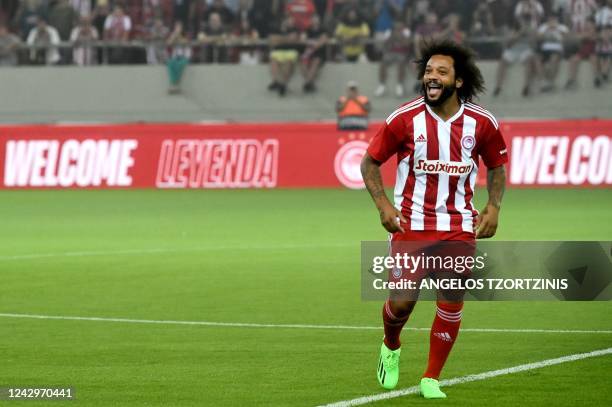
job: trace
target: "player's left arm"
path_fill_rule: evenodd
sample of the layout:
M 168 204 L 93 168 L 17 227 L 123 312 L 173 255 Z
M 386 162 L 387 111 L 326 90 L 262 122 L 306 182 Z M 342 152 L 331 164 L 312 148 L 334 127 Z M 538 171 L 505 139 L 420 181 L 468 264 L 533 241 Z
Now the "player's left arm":
M 491 120 L 486 122 L 482 130 L 484 135 L 482 144 L 479 152 L 487 169 L 487 181 L 488 201 L 485 207 L 480 213 L 477 219 L 476 230 L 476 238 L 480 239 L 493 237 L 497 230 L 499 219 L 499 214 L 503 197 L 505 191 L 506 177 L 505 165 L 508 161 L 506 144 L 496 121 Z
M 505 191 L 506 175 L 505 166 L 503 165 L 497 167 L 488 169 L 487 174 L 487 187 L 489 199 L 485 207 L 480 213 L 477 221 L 476 238 L 489 238 L 495 235 L 498 225 L 499 217 L 499 213 L 503 196 Z

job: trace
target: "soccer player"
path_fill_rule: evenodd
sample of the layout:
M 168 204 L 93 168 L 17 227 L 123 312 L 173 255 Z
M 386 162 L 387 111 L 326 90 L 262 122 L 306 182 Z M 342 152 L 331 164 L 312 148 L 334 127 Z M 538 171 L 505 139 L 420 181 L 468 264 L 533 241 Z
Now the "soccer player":
M 392 113 L 372 140 L 362 162 L 361 171 L 367 188 L 380 214 L 381 223 L 391 235 L 391 243 L 402 241 L 431 241 L 432 245 L 441 245 L 440 241 L 459 241 L 474 245 L 475 239 L 492 237 L 496 231 L 505 182 L 506 147 L 496 119 L 487 110 L 473 103 L 472 99 L 484 90 L 484 82 L 471 50 L 447 40 L 438 40 L 424 45 L 417 63 L 422 96 L 400 107 Z M 452 300 L 438 293 L 437 310 L 430 334 L 430 348 L 427 368 L 420 382 L 421 395 L 426 398 L 446 398 L 440 389 L 438 379 L 458 334 L 463 306 L 463 291 L 458 291 Z M 389 296 L 383 307 L 384 336 L 377 372 L 378 381 L 385 389 L 393 389 L 397 384 L 399 375 L 400 333 L 415 306 L 416 300 Z M 480 157 L 487 168 L 488 203 L 479 214 L 472 202 Z M 397 156 L 397 176 L 395 190 L 395 204 L 391 203 L 385 193 L 379 167 L 393 155 Z

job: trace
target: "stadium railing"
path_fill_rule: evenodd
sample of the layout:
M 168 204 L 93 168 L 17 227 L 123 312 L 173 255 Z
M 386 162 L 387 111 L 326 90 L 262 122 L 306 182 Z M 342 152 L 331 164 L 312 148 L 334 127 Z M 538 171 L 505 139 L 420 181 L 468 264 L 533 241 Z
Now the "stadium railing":
M 86 47 L 96 50 L 98 63 L 104 65 L 109 63 L 108 52 L 112 49 L 122 49 L 130 51 L 124 63 L 129 64 L 146 64 L 146 49 L 151 46 L 165 46 L 157 41 L 132 40 L 127 42 L 107 41 L 74 42 L 66 41 L 58 44 L 48 45 L 20 43 L 18 47 L 18 65 L 36 65 L 30 58 L 31 52 L 58 49 L 70 51 L 75 48 Z M 267 61 L 267 52 L 270 48 L 268 41 L 264 39 L 256 40 L 247 40 L 240 38 L 227 38 L 225 39 L 204 41 L 200 40 L 191 41 L 189 44 L 195 52 L 192 63 L 235 63 L 235 61 L 220 61 L 220 54 L 230 54 L 238 50 L 258 50 L 265 56 L 263 62 Z M 475 50 L 481 59 L 497 59 L 502 53 L 503 37 L 473 37 L 466 40 L 467 44 Z M 330 39 L 326 45 L 326 52 L 327 60 L 331 62 L 342 62 L 340 47 L 340 42 L 335 39 Z M 364 44 L 367 48 L 368 59 L 373 62 L 378 62 L 376 48 L 383 43 L 370 38 Z M 199 53 L 210 47 L 212 56 L 211 61 L 206 62 L 201 60 Z M 307 43 L 301 43 L 302 47 Z

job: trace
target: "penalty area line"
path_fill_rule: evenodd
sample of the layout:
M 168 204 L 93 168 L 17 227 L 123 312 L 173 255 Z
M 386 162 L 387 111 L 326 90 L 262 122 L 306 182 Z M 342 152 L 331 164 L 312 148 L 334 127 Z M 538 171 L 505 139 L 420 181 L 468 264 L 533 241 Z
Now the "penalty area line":
M 227 322 L 207 321 L 165 320 L 134 319 L 103 317 L 64 316 L 8 313 L 0 313 L 0 318 L 10 318 L 56 320 L 106 322 L 144 324 L 175 325 L 185 325 L 219 327 L 257 328 L 304 329 L 354 330 L 382 330 L 380 326 L 325 325 L 307 324 L 287 324 L 253 323 Z M 544 329 L 531 329 L 475 328 L 462 328 L 460 332 L 495 333 L 555 333 L 578 334 L 612 334 L 612 330 L 566 330 Z M 413 327 L 404 327 L 404 330 L 417 331 L 430 331 L 431 328 Z
M 448 387 L 454 385 L 485 380 L 491 378 L 533 370 L 555 365 L 601 356 L 612 354 L 612 348 L 607 348 L 590 352 L 570 355 L 557 358 L 544 360 L 537 362 L 524 364 L 502 369 L 487 371 L 482 373 L 463 376 L 439 381 L 440 385 Z M 408 388 L 371 395 L 348 400 L 344 400 L 320 406 L 318 407 L 343 407 L 363 405 L 374 402 L 396 398 L 409 395 L 419 394 L 420 390 L 419 386 L 413 386 Z

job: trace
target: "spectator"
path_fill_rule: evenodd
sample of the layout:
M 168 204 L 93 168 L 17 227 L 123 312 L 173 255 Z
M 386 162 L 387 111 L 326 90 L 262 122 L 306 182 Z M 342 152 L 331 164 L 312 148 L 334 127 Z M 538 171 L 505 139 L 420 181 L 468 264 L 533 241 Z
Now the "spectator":
M 514 25 L 514 21 L 511 17 L 514 15 L 515 9 L 514 0 L 493 0 L 490 7 L 493 15 L 493 21 L 496 28 L 497 33 L 504 36 L 513 30 Z
M 255 65 L 259 63 L 261 58 L 260 52 L 257 46 L 257 42 L 259 38 L 259 34 L 256 29 L 252 27 L 248 18 L 239 14 L 238 23 L 232 34 L 233 40 L 239 43 L 239 47 L 233 48 L 232 51 L 232 61 L 245 65 Z
M 375 12 L 374 33 L 374 38 L 379 46 L 379 51 L 382 52 L 382 47 L 385 40 L 389 38 L 389 33 L 393 30 L 393 21 L 403 21 L 404 9 L 407 0 L 378 0 L 375 5 L 374 14 Z
M 79 19 L 79 15 L 73 7 L 69 0 L 58 0 L 50 9 L 48 15 L 48 23 L 58 30 L 58 32 L 62 41 L 67 41 L 70 37 L 73 27 L 75 27 Z
M 107 18 L 109 14 L 109 9 L 108 5 L 107 0 L 98 0 L 93 11 L 92 18 L 92 25 L 96 30 L 99 36 L 102 37 L 104 32 L 104 26 Z M 96 49 L 97 63 L 102 64 L 107 62 L 106 57 L 106 50 L 100 47 Z
M 281 4 L 280 0 L 253 0 L 253 4 L 251 8 L 250 17 L 252 25 L 258 32 L 262 38 L 267 38 L 271 32 L 277 32 L 279 27 L 275 22 L 282 13 Z
M 60 37 L 61 41 L 69 41 L 72 30 L 78 20 L 78 15 L 69 0 L 58 0 L 51 8 L 48 16 L 49 24 L 55 28 L 56 28 Z M 65 64 L 71 62 L 71 50 L 68 48 L 63 48 L 59 50 L 61 59 L 60 63 Z
M 559 22 L 567 26 L 569 12 L 570 4 L 571 0 L 551 0 L 549 3 L 550 7 L 549 8 L 549 13 L 555 14 L 559 16 Z
M 239 9 L 241 0 L 225 0 L 225 4 L 232 12 L 235 15 Z M 210 2 L 212 2 L 212 0 L 207 0 Z
M 60 43 L 60 38 L 57 30 L 53 27 L 48 25 L 46 21 L 43 17 L 38 17 L 37 24 L 29 33 L 27 39 L 27 45 L 35 47 L 30 49 L 30 60 L 35 64 L 43 64 L 50 65 L 57 64 L 60 60 L 60 56 L 57 47 Z
M 9 24 L 9 22 L 13 22 L 16 16 L 20 6 L 21 0 L 2 0 L 0 3 L 0 23 L 5 24 Z
M 498 65 L 496 85 L 493 95 L 498 96 L 501 92 L 506 73 L 509 65 L 519 62 L 525 65 L 524 85 L 521 93 L 525 97 L 529 95 L 532 80 L 535 75 L 535 59 L 534 49 L 535 33 L 531 26 L 531 17 L 527 14 L 522 14 L 515 23 L 515 29 L 510 35 Z
M 597 10 L 597 4 L 595 0 L 571 0 L 569 11 L 571 18 L 571 24 L 572 32 L 579 34 L 579 36 L 588 30 L 587 25 L 589 25 L 588 20 L 593 18 Z
M 479 3 L 474 12 L 472 18 L 472 23 L 470 31 L 470 35 L 474 37 L 482 37 L 494 35 L 495 31 L 495 26 L 493 20 L 493 14 L 491 10 L 489 2 L 484 1 Z
M 99 36 L 97 29 L 92 25 L 90 16 L 82 16 L 78 25 L 72 29 L 70 40 L 73 44 L 74 47 L 73 52 L 73 62 L 79 66 L 95 65 L 97 58 L 92 43 L 93 42 L 98 40 Z
M 180 21 L 183 25 L 185 31 L 189 28 L 190 18 L 190 13 L 194 11 L 194 4 L 193 0 L 172 0 L 172 8 L 171 12 L 173 17 L 173 22 Z M 166 25 L 168 22 L 166 20 Z
M 370 31 L 368 26 L 360 16 L 356 8 L 351 8 L 347 9 L 347 10 L 342 22 L 336 27 L 335 36 L 341 45 L 343 58 L 347 61 L 352 63 L 357 62 L 364 53 L 365 47 L 365 43 L 370 35 Z
M 162 17 L 163 13 L 161 5 L 158 2 L 158 0 L 143 0 L 141 10 L 140 17 L 137 21 L 131 13 L 133 27 L 132 34 L 132 38 L 136 38 L 146 40 L 148 40 L 152 29 L 155 24 L 155 20 L 159 18 L 164 26 Z M 145 54 L 146 56 L 146 49 Z
M 309 28 L 312 22 L 312 19 L 315 14 L 316 9 L 312 0 L 286 0 L 285 7 L 285 15 L 290 17 L 294 20 L 295 25 L 299 31 L 304 32 Z
M 576 87 L 576 79 L 578 74 L 580 62 L 583 60 L 588 60 L 592 67 L 594 86 L 599 87 L 601 83 L 598 76 L 597 55 L 596 56 L 597 33 L 594 19 L 588 19 L 582 31 L 578 36 L 580 43 L 578 51 L 571 56 L 569 60 L 568 73 L 568 79 L 565 86 L 566 89 L 572 89 Z
M 47 3 L 40 0 L 24 0 L 21 5 L 17 13 L 17 18 L 19 29 L 19 34 L 22 39 L 26 39 L 29 34 L 36 26 L 39 19 L 39 16 L 43 18 L 47 15 Z
M 445 24 L 442 24 L 446 27 L 439 35 L 439 37 L 447 39 L 459 44 L 463 43 L 465 37 L 465 33 L 461 30 L 460 25 L 460 18 L 459 14 L 453 13 L 447 15 L 445 19 Z
M 253 0 L 240 0 L 238 8 L 235 14 L 235 28 L 238 29 L 245 26 L 244 23 L 246 21 L 251 29 L 257 31 L 253 23 L 252 14 Z
M 451 14 L 455 12 L 454 8 L 451 4 L 450 0 L 435 0 L 433 9 L 434 7 L 435 12 L 440 20 L 444 21 Z M 463 0 L 464 2 L 467 0 Z
M 432 10 L 431 0 L 416 0 L 413 4 L 413 22 L 418 24 L 422 21 L 424 21 L 429 13 L 434 12 L 433 8 Z
M 598 9 L 595 15 L 595 19 L 597 28 L 601 30 L 608 27 L 612 27 L 612 0 L 606 0 L 602 2 L 602 6 Z
M 368 125 L 368 117 L 371 110 L 371 105 L 368 99 L 365 95 L 360 95 L 356 81 L 348 81 L 347 86 L 346 95 L 340 97 L 336 103 L 336 110 L 338 117 L 338 128 L 342 130 L 348 130 L 367 129 Z
M 411 34 L 409 29 L 400 20 L 393 24 L 393 29 L 388 32 L 383 47 L 383 55 L 379 67 L 379 84 L 375 92 L 375 96 L 380 97 L 384 95 L 386 91 L 386 83 L 388 75 L 388 70 L 391 65 L 397 64 L 397 82 L 395 92 L 396 97 L 403 97 L 405 92 L 404 87 L 406 75 L 406 71 L 409 64 L 411 52 Z
M 315 82 L 323 65 L 326 60 L 326 46 L 328 38 L 322 26 L 321 21 L 317 14 L 312 17 L 310 28 L 306 31 L 306 48 L 301 58 L 301 67 L 304 80 L 303 90 L 305 93 L 316 92 L 316 87 Z
M 542 92 L 548 92 L 554 90 L 556 79 L 558 75 L 560 63 L 563 57 L 564 49 L 564 39 L 570 30 L 564 25 L 559 23 L 558 17 L 554 14 L 550 14 L 548 18 L 547 22 L 540 26 L 538 33 L 539 44 L 538 55 L 541 61 L 542 71 L 544 78 L 544 84 L 542 88 Z
M 315 6 L 316 12 L 319 18 L 322 23 L 322 26 L 326 26 L 323 23 L 328 5 L 328 0 L 313 0 L 313 2 Z
M 176 21 L 172 32 L 167 40 L 167 44 L 170 49 L 170 57 L 167 62 L 167 68 L 169 76 L 170 84 L 168 91 L 169 94 L 176 94 L 180 93 L 180 83 L 186 68 L 192 56 L 192 52 L 188 37 L 186 35 L 183 28 L 183 23 L 180 21 Z
M 115 5 L 112 13 L 106 17 L 104 25 L 104 40 L 118 43 L 118 46 L 113 46 L 109 47 L 108 62 L 112 64 L 119 64 L 127 62 L 127 50 L 123 45 L 128 43 L 129 38 L 132 27 L 131 18 L 124 13 L 122 6 L 118 5 Z
M 270 36 L 270 45 L 272 49 L 270 56 L 270 67 L 272 79 L 272 83 L 268 86 L 268 90 L 275 90 L 279 92 L 279 96 L 285 96 L 288 84 L 293 75 L 298 58 L 300 47 L 300 35 L 291 17 L 286 17 L 279 30 Z
M 544 15 L 544 9 L 542 5 L 539 1 L 535 0 L 519 0 L 515 7 L 514 13 L 515 19 L 520 20 L 527 23 L 531 29 L 537 29 Z
M 70 3 L 75 11 L 76 11 L 78 17 L 83 16 L 90 16 L 92 13 L 92 4 L 93 0 L 70 0 Z
M 357 9 L 368 26 L 371 32 L 373 31 L 376 16 L 375 12 L 376 4 L 378 0 L 349 0 L 347 7 L 353 7 Z M 399 19 L 402 18 L 400 14 Z
M 20 41 L 19 37 L 9 32 L 5 24 L 0 23 L 0 66 L 13 66 L 17 65 L 17 52 L 20 45 Z
M 147 37 L 148 42 L 146 50 L 147 54 L 147 64 L 156 64 L 165 63 L 168 57 L 166 47 L 166 40 L 169 34 L 168 28 L 164 25 L 163 21 L 160 17 L 156 17 L 153 21 L 153 25 L 149 29 Z M 181 23 L 181 30 L 184 26 L 182 20 L 176 20 Z
M 600 79 L 606 83 L 609 79 L 610 71 L 612 63 L 612 0 L 604 0 L 602 5 L 598 10 L 595 17 L 597 26 L 600 32 L 599 38 L 596 47 L 596 51 L 598 58 L 598 70 Z
M 203 45 L 201 58 L 202 62 L 209 63 L 225 63 L 228 59 L 228 51 L 226 43 L 228 36 L 228 32 L 226 26 L 224 26 L 221 15 L 217 13 L 210 13 L 208 23 L 202 32 L 198 35 L 198 39 Z
M 424 17 L 423 21 L 419 24 L 416 27 L 414 35 L 414 49 L 415 59 L 419 59 L 421 50 L 425 43 L 428 41 L 438 37 L 442 33 L 442 28 L 438 23 L 438 15 L 433 11 L 428 11 Z M 421 81 L 417 79 L 413 87 L 413 91 L 416 93 L 420 92 L 422 85 Z
M 417 59 L 420 58 L 420 51 L 426 41 L 437 38 L 442 32 L 442 28 L 438 22 L 438 17 L 436 13 L 431 11 L 426 14 L 424 21 L 416 27 L 414 38 L 414 44 L 415 52 Z M 419 84 L 419 90 L 420 88 L 420 82 Z
M 598 70 L 597 75 L 600 84 L 609 80 L 612 61 L 612 25 L 606 25 L 601 29 L 600 36 L 596 45 L 596 51 L 598 60 L 597 65 Z
M 235 16 L 231 9 L 226 5 L 224 0 L 212 0 L 207 10 L 204 14 L 205 21 L 210 22 L 210 15 L 214 13 L 218 14 L 224 27 L 231 27 L 234 22 Z

